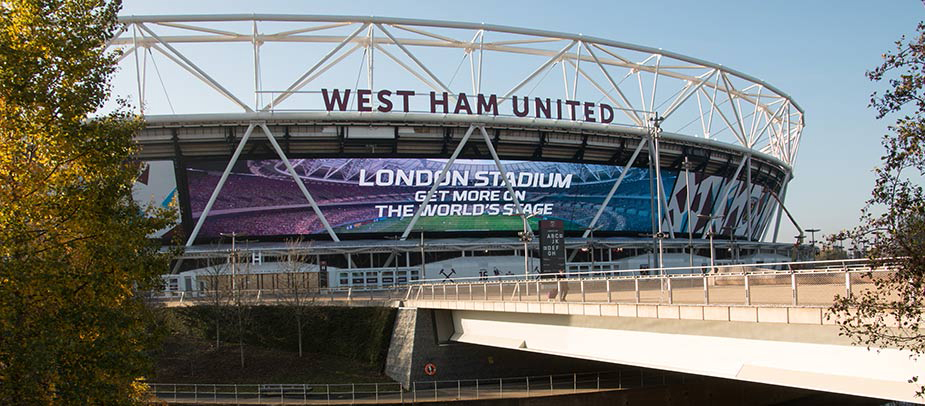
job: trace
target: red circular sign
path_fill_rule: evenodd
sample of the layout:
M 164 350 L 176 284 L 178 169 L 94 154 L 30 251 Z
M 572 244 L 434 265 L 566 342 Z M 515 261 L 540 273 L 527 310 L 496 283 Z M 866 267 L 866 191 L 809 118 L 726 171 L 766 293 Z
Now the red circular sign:
M 424 367 L 424 371 L 426 375 L 431 376 L 432 376 L 436 375 L 437 369 L 435 364 L 433 363 L 426 363 Z

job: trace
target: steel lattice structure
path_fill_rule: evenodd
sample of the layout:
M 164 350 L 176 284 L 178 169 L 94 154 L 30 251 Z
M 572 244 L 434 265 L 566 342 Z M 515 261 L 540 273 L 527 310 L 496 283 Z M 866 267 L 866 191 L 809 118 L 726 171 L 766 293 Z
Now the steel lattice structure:
M 141 137 L 144 155 L 165 157 L 179 151 L 176 127 L 238 126 L 245 135 L 230 135 L 237 148 L 198 149 L 202 154 L 232 156 L 224 176 L 254 138 L 262 136 L 286 163 L 289 146 L 277 143 L 284 125 L 341 122 L 369 125 L 408 123 L 469 127 L 462 139 L 443 140 L 442 156 L 457 157 L 470 137 L 482 139 L 503 174 L 499 157 L 531 154 L 500 146 L 501 140 L 521 137 L 520 144 L 538 145 L 532 157 L 633 164 L 641 153 L 655 161 L 656 172 L 670 158 L 678 168 L 695 147 L 722 152 L 737 159 L 709 157 L 701 165 L 734 180 L 763 176 L 779 202 L 784 198 L 804 124 L 804 111 L 785 93 L 763 81 L 724 66 L 664 50 L 581 35 L 494 25 L 395 18 L 348 16 L 240 15 L 202 15 L 194 16 L 121 16 L 123 26 L 109 45 L 122 50 L 117 91 L 133 94 L 151 126 Z M 409 89 L 417 93 L 404 99 L 404 111 L 362 110 L 362 99 L 333 110 L 327 99 L 329 89 L 369 91 L 375 104 L 378 89 Z M 517 129 L 547 129 L 580 134 L 576 140 L 558 142 L 575 150 L 562 156 L 543 155 L 542 147 L 556 143 L 541 132 L 533 139 L 519 134 Z M 458 113 L 468 94 L 497 96 L 496 114 Z M 541 116 L 541 101 L 549 108 L 550 97 L 584 108 L 584 121 L 576 116 L 574 105 L 569 118 Z M 339 240 L 301 180 L 296 180 L 333 240 Z M 536 101 L 535 113 L 518 114 L 518 96 L 527 110 L 531 99 Z M 612 122 L 593 121 L 595 112 L 604 121 L 604 103 L 613 109 Z M 205 219 L 224 181 L 223 177 L 200 219 Z M 206 142 L 202 132 L 187 136 L 187 142 Z M 663 238 L 662 223 L 673 229 L 667 218 L 651 230 Z M 659 219 L 669 211 L 668 202 L 658 202 Z M 434 98 L 443 94 L 443 112 L 435 111 Z M 748 223 L 748 239 L 764 225 Z M 201 220 L 190 237 L 191 245 L 198 232 Z M 289 165 L 288 172 L 298 179 L 296 169 Z M 341 136 L 340 154 L 347 153 Z M 170 69 L 186 76 L 169 76 Z M 407 238 L 413 222 L 401 236 Z

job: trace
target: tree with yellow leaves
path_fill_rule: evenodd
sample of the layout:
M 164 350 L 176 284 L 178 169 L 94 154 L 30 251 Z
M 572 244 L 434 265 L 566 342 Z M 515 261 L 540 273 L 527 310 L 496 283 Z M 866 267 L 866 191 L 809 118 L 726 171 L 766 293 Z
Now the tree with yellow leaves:
M 163 211 L 144 211 L 131 200 L 131 189 L 139 168 L 132 162 L 136 147 L 132 138 L 143 122 L 124 110 L 93 117 L 110 95 L 109 80 L 114 71 L 115 53 L 106 49 L 106 41 L 115 34 L 120 3 L 101 0 L 11 0 L 0 2 L 0 404 L 125 404 L 141 400 L 143 386 L 138 381 L 149 368 L 147 353 L 152 343 L 150 313 L 137 293 L 155 286 L 168 260 L 146 236 L 169 224 L 171 216 Z

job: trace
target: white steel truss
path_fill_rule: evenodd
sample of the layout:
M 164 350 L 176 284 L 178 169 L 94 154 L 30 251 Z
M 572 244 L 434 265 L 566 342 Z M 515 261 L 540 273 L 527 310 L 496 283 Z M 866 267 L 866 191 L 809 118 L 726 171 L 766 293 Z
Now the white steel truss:
M 661 129 L 667 134 L 705 138 L 734 144 L 775 157 L 792 167 L 796 157 L 804 123 L 804 111 L 784 92 L 747 74 L 719 65 L 665 50 L 580 35 L 494 25 L 396 18 L 337 16 L 261 15 L 122 16 L 123 26 L 109 45 L 121 49 L 122 82 L 116 81 L 116 93 L 138 95 L 137 104 L 144 114 L 177 113 L 203 113 L 192 109 L 204 105 L 218 112 L 271 113 L 281 111 L 323 111 L 318 83 L 329 89 L 358 89 L 359 73 L 365 73 L 365 85 L 375 93 L 379 89 L 414 89 L 423 100 L 431 91 L 448 94 L 447 102 L 454 105 L 460 92 L 496 94 L 499 105 L 512 104 L 514 97 L 581 99 L 587 102 L 611 104 L 615 116 L 612 125 L 647 130 L 647 117 L 662 116 Z M 156 71 L 165 96 L 147 91 L 147 63 L 156 64 L 155 57 L 171 63 L 174 71 L 162 64 Z M 190 77 L 212 90 L 201 93 L 190 84 Z M 460 68 L 467 65 L 469 80 L 455 80 Z M 564 80 L 556 81 L 550 73 L 559 64 Z M 529 115 L 524 121 L 538 121 Z

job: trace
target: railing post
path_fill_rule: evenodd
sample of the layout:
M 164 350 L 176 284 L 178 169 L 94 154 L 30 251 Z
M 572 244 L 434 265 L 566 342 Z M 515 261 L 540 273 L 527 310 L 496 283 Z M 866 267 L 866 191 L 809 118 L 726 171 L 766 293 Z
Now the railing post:
M 580 284 L 581 298 L 582 303 L 586 302 L 585 290 L 584 285 L 584 280 L 583 278 L 579 280 Z
M 378 403 L 379 397 L 379 388 L 378 383 L 375 383 L 375 398 Z
M 415 403 L 416 403 L 416 382 L 413 382 L 412 391 L 412 402 Z
M 303 384 L 303 403 L 307 402 L 307 385 L 305 384 Z
M 458 284 L 454 284 L 455 292 L 455 300 L 459 301 L 459 286 Z
M 173 385 L 174 400 L 176 403 L 177 399 L 177 388 L 176 384 Z
M 194 400 L 198 402 L 198 385 L 196 384 L 194 384 Z
M 468 284 L 469 298 L 470 301 L 473 300 L 473 286 L 470 282 L 470 284 Z
M 577 373 L 573 373 L 573 393 L 577 392 Z
M 437 400 L 438 400 L 438 394 L 437 389 L 438 391 L 437 385 L 437 381 L 434 381 L 434 399 Z
M 484 300 L 488 301 L 487 284 L 488 283 L 484 283 L 482 284 L 483 288 Z
M 797 307 L 798 303 L 798 293 L 796 279 L 796 275 L 792 270 L 791 273 L 791 278 L 792 300 L 792 305 Z
M 443 300 L 446 301 L 447 299 L 447 288 L 445 284 L 443 286 Z
M 744 278 L 745 296 L 745 305 L 751 305 L 750 291 L 749 276 L 747 272 L 747 271 L 743 273 Z
M 352 295 L 352 287 L 350 287 L 348 288 L 347 301 L 351 301 Z M 333 298 L 333 295 L 332 296 Z
M 457 400 L 461 399 L 461 381 L 459 380 L 457 380 Z
M 528 398 L 530 395 L 530 389 L 529 380 L 529 376 L 527 376 L 526 379 L 526 391 Z
M 850 272 L 846 267 L 845 274 L 845 278 L 846 298 L 850 299 L 852 295 L 851 287 Z
M 326 384 L 326 395 L 328 404 L 330 404 L 331 399 L 330 384 Z
M 550 390 L 553 391 L 554 389 L 553 376 L 551 375 L 549 376 L 550 384 Z
M 610 281 L 611 283 L 611 279 L 607 278 L 609 279 L 606 279 L 607 302 L 608 303 L 612 303 L 612 295 L 611 286 Z
M 503 378 L 499 378 L 499 397 L 502 398 L 503 398 Z
M 537 300 L 538 302 L 542 300 L 541 298 L 541 294 L 540 283 L 538 279 L 536 282 L 536 292 Z
M 477 378 L 475 382 L 476 383 L 475 387 L 476 393 L 476 400 L 480 399 L 479 398 L 479 382 Z
M 634 277 L 635 297 L 635 303 L 640 303 L 640 296 L 639 281 L 639 277 L 637 276 L 635 277 Z
M 600 390 L 600 372 L 598 372 L 596 377 L 597 379 L 597 390 Z
M 709 289 L 708 276 L 705 274 L 703 274 L 703 295 L 704 303 L 705 305 L 709 304 Z
M 672 282 L 672 278 L 666 275 L 667 289 L 668 304 L 673 304 L 673 297 Z

